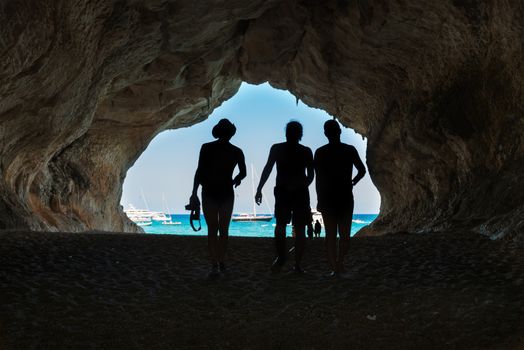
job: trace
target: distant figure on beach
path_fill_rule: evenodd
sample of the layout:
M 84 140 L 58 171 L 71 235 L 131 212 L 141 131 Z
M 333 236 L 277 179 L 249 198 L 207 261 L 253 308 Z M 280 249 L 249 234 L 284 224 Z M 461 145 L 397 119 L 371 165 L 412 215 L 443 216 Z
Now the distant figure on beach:
M 324 132 L 329 142 L 315 151 L 314 164 L 316 176 L 316 186 L 318 202 L 317 208 L 322 214 L 326 236 L 327 257 L 331 270 L 331 275 L 335 276 L 344 270 L 344 257 L 348 253 L 354 203 L 352 189 L 367 172 L 354 146 L 340 142 L 341 128 L 336 120 L 330 120 L 324 123 Z M 357 175 L 352 179 L 353 166 L 358 170 Z M 340 237 L 337 255 L 337 230 Z
M 314 232 L 315 238 L 319 238 L 320 236 L 321 231 L 322 227 L 319 221 L 317 219 L 314 226 Z
M 293 268 L 295 272 L 303 272 L 301 268 L 301 260 L 305 244 L 305 227 L 311 219 L 311 212 L 308 186 L 312 183 L 314 175 L 313 158 L 311 149 L 299 143 L 303 134 L 302 125 L 296 121 L 290 121 L 286 127 L 286 142 L 275 144 L 271 147 L 268 159 L 262 173 L 255 197 L 255 201 L 259 206 L 262 201 L 262 189 L 268 178 L 275 164 L 277 168 L 276 185 L 274 189 L 275 201 L 275 216 L 276 220 L 275 233 L 275 239 L 277 256 L 272 265 L 272 271 L 279 271 L 287 260 L 286 239 L 286 226 L 291 220 L 295 234 L 295 264 Z
M 311 239 L 314 237 L 314 230 L 312 222 L 310 222 L 312 221 L 308 222 L 307 227 L 307 236 L 310 240 Z
M 228 239 L 228 231 L 234 204 L 234 192 L 233 187 L 237 187 L 246 176 L 246 168 L 244 155 L 241 149 L 233 145 L 229 141 L 236 132 L 236 127 L 227 119 L 222 119 L 212 128 L 212 136 L 218 140 L 203 144 L 200 151 L 198 166 L 195 174 L 192 194 L 189 203 L 200 204 L 197 194 L 198 187 L 202 184 L 202 206 L 204 215 L 208 228 L 208 249 L 212 265 L 210 276 L 215 276 L 225 271 L 225 257 Z M 239 172 L 233 179 L 233 171 L 238 165 Z

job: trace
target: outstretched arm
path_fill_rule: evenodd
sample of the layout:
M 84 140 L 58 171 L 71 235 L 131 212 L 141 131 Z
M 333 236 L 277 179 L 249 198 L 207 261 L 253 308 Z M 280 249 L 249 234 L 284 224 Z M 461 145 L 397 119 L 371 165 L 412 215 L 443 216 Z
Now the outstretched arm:
M 360 158 L 358 153 L 356 149 L 354 149 L 354 165 L 358 172 L 354 179 L 353 177 L 352 184 L 353 186 L 357 184 L 365 175 L 366 173 L 366 169 L 361 159 Z
M 270 149 L 270 153 L 266 164 L 262 172 L 259 184 L 258 183 L 257 191 L 255 197 L 255 202 L 259 205 L 261 204 L 262 200 L 262 194 L 261 192 L 263 187 L 267 181 L 274 165 L 276 160 L 275 155 L 274 146 Z
M 241 182 L 246 176 L 247 175 L 246 168 L 245 159 L 244 155 L 242 151 L 240 151 L 239 162 L 238 160 L 239 174 L 233 179 L 233 183 L 235 188 L 239 186 Z

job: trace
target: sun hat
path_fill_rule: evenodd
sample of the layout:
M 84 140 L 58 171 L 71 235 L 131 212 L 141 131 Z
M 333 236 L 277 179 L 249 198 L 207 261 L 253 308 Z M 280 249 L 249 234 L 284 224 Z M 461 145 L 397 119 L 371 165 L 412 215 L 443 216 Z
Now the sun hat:
M 236 132 L 236 128 L 234 124 L 229 121 L 229 120 L 225 118 L 223 119 L 222 119 L 213 127 L 212 132 L 212 136 L 217 139 L 224 138 L 230 139 Z

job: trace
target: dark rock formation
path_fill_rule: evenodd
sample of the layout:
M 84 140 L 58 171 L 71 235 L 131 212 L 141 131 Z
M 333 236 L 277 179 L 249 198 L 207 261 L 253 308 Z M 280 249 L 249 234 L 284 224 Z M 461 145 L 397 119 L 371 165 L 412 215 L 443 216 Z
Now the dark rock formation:
M 183 1 L 155 0 L 133 1 L 39 1 L 22 0 L 0 2 L 0 155 L 0 228 L 29 228 L 35 230 L 137 230 L 118 207 L 124 175 L 155 135 L 165 129 L 191 125 L 205 119 L 214 108 L 234 94 L 243 80 L 252 83 L 270 82 L 274 87 L 287 89 L 309 105 L 322 108 L 368 138 L 368 167 L 382 198 L 381 215 L 365 234 L 403 231 L 416 232 L 469 228 L 496 237 L 521 233 L 524 226 L 524 141 L 522 137 L 524 100 L 523 67 L 524 4 L 518 0 L 498 1 L 302 0 Z

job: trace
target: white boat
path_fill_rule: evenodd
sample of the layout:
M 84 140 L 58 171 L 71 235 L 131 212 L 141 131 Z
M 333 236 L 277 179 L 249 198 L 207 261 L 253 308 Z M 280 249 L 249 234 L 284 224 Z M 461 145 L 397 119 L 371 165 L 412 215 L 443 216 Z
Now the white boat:
M 151 219 L 153 215 L 151 211 L 143 209 L 137 209 L 131 204 L 129 204 L 129 208 L 124 210 L 124 213 L 130 218 L 134 217 L 137 218 L 147 218 Z
M 273 217 L 272 215 L 257 215 L 256 213 L 252 214 L 243 213 L 239 214 L 235 214 L 232 218 L 232 221 L 242 222 L 263 221 L 271 221 Z
M 162 225 L 179 225 L 182 223 L 180 222 L 174 222 L 173 223 L 171 214 L 165 214 L 171 212 L 167 203 L 164 193 L 162 193 L 162 201 L 163 209 L 166 210 L 166 213 L 161 213 L 159 214 L 163 214 L 163 219 L 157 221 L 161 221 Z
M 164 225 L 180 225 L 183 223 L 176 221 L 177 222 L 169 221 L 165 221 L 161 223 Z
M 142 209 L 137 209 L 131 204 L 129 204 L 129 208 L 124 210 L 124 212 L 128 217 L 129 219 L 139 226 L 148 226 L 152 225 L 152 218 L 154 215 L 154 213 L 148 210 Z
M 165 214 L 167 213 L 161 212 L 152 212 L 152 217 L 150 218 L 154 221 L 159 221 L 163 222 L 166 221 L 170 221 L 171 219 L 170 215 Z
M 129 216 L 128 214 L 129 219 L 139 226 L 148 226 L 152 225 L 152 222 L 150 218 L 149 217 L 139 216 Z
M 164 212 L 158 211 L 150 211 L 148 205 L 142 190 L 141 191 L 142 198 L 145 204 L 147 209 L 137 209 L 131 204 L 129 204 L 129 208 L 124 210 L 125 214 L 130 218 L 140 218 L 138 219 L 144 218 L 143 222 L 144 221 L 170 222 L 172 217 Z M 151 223 L 147 224 L 141 224 L 141 226 L 147 226 L 153 224 Z M 165 201 L 164 196 L 162 201 Z
M 135 222 L 136 225 L 141 226 L 148 226 L 152 225 L 152 222 L 150 221 L 139 221 Z
M 242 213 L 233 215 L 231 220 L 237 222 L 243 222 L 268 221 L 272 220 L 273 216 L 271 215 L 257 215 L 256 210 L 256 204 L 254 199 L 255 195 L 254 178 L 254 168 L 252 163 L 251 165 L 251 174 L 252 190 L 253 210 L 253 214 Z
M 128 209 L 124 209 L 124 213 L 126 214 L 128 218 L 133 219 L 133 218 L 138 219 L 143 218 L 148 220 L 146 221 L 150 221 L 154 214 L 150 211 L 145 209 L 137 209 L 132 205 L 134 204 L 129 204 L 129 208 Z
M 149 210 L 149 206 L 142 189 L 141 188 L 140 192 L 145 205 L 146 209 L 138 209 L 134 207 L 130 202 L 129 207 L 130 208 L 123 210 L 129 218 L 134 217 L 141 218 L 145 218 L 149 221 L 163 221 L 170 220 L 170 216 L 168 218 L 164 212 L 153 211 Z

